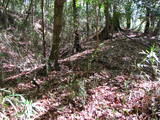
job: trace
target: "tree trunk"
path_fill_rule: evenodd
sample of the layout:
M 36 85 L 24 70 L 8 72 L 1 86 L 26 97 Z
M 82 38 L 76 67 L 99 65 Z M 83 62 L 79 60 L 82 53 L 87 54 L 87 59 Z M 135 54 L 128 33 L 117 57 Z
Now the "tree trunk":
M 62 30 L 63 18 L 63 12 L 64 2 L 66 1 L 62 0 L 55 0 L 54 5 L 55 6 L 54 9 L 54 21 L 53 26 L 54 24 L 53 29 L 53 35 L 52 42 L 53 40 L 51 52 L 49 57 L 48 64 L 49 70 L 51 67 L 51 63 L 55 64 L 54 65 L 54 69 L 56 70 L 59 70 L 59 68 L 60 70 L 58 61 L 59 55 L 59 47 L 61 39 L 60 36 Z
M 109 28 L 110 30 L 110 20 L 109 9 L 109 5 L 110 5 L 108 0 L 104 2 L 104 6 L 105 20 L 105 27 L 100 34 L 101 35 L 99 35 L 101 40 L 105 40 L 109 38 L 110 38 L 109 33 L 110 33 Z
M 149 32 L 150 23 L 149 19 L 150 13 L 150 9 L 148 8 L 146 8 L 146 23 L 145 27 L 144 34 L 148 34 Z
M 98 33 L 99 20 L 99 7 L 97 5 L 95 9 L 96 9 L 96 40 L 99 41 L 100 41 L 100 38 L 98 37 L 100 37 Z M 98 3 L 97 2 L 97 4 L 98 4 Z
M 73 12 L 74 26 L 74 42 L 73 51 L 78 52 L 80 52 L 82 49 L 79 42 L 80 38 L 79 39 L 78 25 L 78 20 L 77 16 L 78 16 L 76 4 L 76 0 L 73 0 Z
M 86 16 L 87 24 L 86 22 L 87 34 L 87 38 L 89 38 L 89 31 L 90 33 L 89 29 L 90 31 L 89 26 L 89 4 L 87 0 L 86 2 Z
M 119 17 L 119 13 L 117 11 L 117 7 L 114 3 L 113 8 L 113 21 L 112 26 L 113 24 L 113 30 L 117 32 L 119 30 L 121 30 L 120 25 Z
M 42 17 L 41 15 L 42 25 L 42 34 L 43 48 L 43 55 L 45 60 L 46 58 L 46 44 L 45 37 L 44 24 L 44 0 L 41 0 L 41 10 L 42 14 L 41 12 Z
M 159 20 L 155 29 L 153 33 L 154 36 L 157 36 L 160 31 L 160 20 Z
M 33 5 L 33 0 L 31 0 L 30 3 L 27 13 L 27 15 L 23 22 L 23 24 L 20 29 L 23 31 L 26 30 L 23 28 L 26 28 L 27 22 L 28 19 L 31 13 L 31 12 Z
M 127 18 L 127 29 L 130 29 L 131 23 L 130 18 Z
M 125 6 L 125 14 L 126 20 L 127 24 L 126 22 L 127 26 L 127 29 L 130 29 L 131 25 L 131 16 L 133 11 L 132 10 L 132 1 L 130 0 L 128 1 L 127 2 Z
M 110 22 L 109 17 L 109 1 L 106 1 L 105 4 L 105 8 L 104 6 L 105 10 L 104 13 L 105 11 L 105 37 L 103 38 L 108 39 L 109 37 L 109 27 L 110 23 L 108 22 Z
M 0 63 L 0 84 L 1 82 L 0 87 L 2 87 L 3 83 L 3 78 L 4 80 L 3 75 L 3 65 L 1 60 Z
M 151 13 L 150 14 L 150 27 L 153 33 L 155 27 L 156 17 L 153 12 Z

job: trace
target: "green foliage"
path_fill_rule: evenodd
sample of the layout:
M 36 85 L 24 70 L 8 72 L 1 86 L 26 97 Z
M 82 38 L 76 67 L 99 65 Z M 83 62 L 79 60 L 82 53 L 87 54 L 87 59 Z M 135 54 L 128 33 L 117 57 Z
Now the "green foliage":
M 149 50 L 143 51 L 139 53 L 145 55 L 146 55 L 146 56 L 142 62 L 143 64 L 145 62 L 151 65 L 157 65 L 158 67 L 159 61 L 160 63 L 158 56 L 158 49 L 160 48 L 155 47 L 155 45 L 154 45 L 152 46 L 151 46 Z
M 160 49 L 154 45 L 152 46 L 151 46 L 149 50 L 143 51 L 139 53 L 146 56 L 144 58 L 138 65 L 137 63 L 138 68 L 139 68 L 144 72 L 147 74 L 145 71 L 150 71 L 150 72 L 154 77 L 158 77 L 159 73 L 160 75 L 159 62 L 160 64 L 158 53 L 159 55 L 159 51 Z M 146 70 L 147 69 L 149 70 Z
M 42 112 L 46 110 L 37 103 L 33 103 L 32 101 L 26 99 L 23 95 L 19 94 L 17 94 L 8 90 L 2 89 L 0 89 L 1 92 L 0 97 L 0 103 L 2 112 L 0 113 L 0 117 L 1 117 L 7 120 L 7 119 L 9 120 L 8 116 L 5 115 L 8 113 L 6 113 L 8 109 L 9 108 L 13 109 L 13 114 L 11 115 L 13 119 L 14 118 L 24 120 L 29 120 L 33 118 L 34 116 L 39 114 L 39 112 Z

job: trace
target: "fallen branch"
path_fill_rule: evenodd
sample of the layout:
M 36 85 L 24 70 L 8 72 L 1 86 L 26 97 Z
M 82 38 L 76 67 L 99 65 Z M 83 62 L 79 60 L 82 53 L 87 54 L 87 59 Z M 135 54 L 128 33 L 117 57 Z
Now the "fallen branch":
M 41 65 L 37 67 L 32 69 L 29 71 L 24 71 L 21 73 L 10 77 L 3 79 L 6 81 L 16 79 L 21 77 L 25 75 L 31 74 L 31 73 L 35 72 L 40 69 L 43 68 L 44 65 Z
M 61 64 L 62 64 L 69 65 L 67 64 L 71 65 L 69 64 L 74 64 L 74 61 L 81 59 L 84 59 L 91 55 L 94 51 L 96 49 L 89 49 L 91 50 L 86 50 L 80 53 L 78 53 L 64 59 L 61 59 L 57 61 Z M 5 81 L 12 80 L 19 78 L 25 75 L 28 75 L 34 72 L 36 73 L 37 72 L 45 66 L 44 64 L 40 65 L 38 67 L 34 68 L 29 71 L 23 71 L 22 73 L 9 77 L 4 79 Z

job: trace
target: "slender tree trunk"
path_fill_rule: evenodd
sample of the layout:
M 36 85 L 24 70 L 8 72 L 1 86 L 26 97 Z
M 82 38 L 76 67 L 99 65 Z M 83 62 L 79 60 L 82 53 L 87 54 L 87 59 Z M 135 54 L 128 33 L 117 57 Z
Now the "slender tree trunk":
M 157 36 L 160 31 L 160 20 L 159 20 L 155 29 L 153 33 L 154 36 Z
M 109 27 L 110 25 L 109 20 L 110 22 L 109 17 L 109 1 L 106 1 L 105 4 L 105 39 L 108 39 L 109 37 Z
M 1 60 L 0 63 L 0 84 L 1 82 L 0 87 L 2 87 L 3 83 L 3 78 L 4 80 L 3 75 L 3 65 Z
M 127 29 L 130 29 L 131 23 L 131 19 L 129 18 L 127 18 Z
M 150 1 L 150 4 L 152 4 L 152 8 L 151 9 L 153 9 L 153 11 L 152 10 L 149 10 L 149 22 L 150 22 L 150 25 L 149 25 L 149 31 L 150 33 L 154 33 L 154 30 L 156 26 L 155 26 L 156 18 L 159 17 L 156 15 L 156 11 L 154 11 L 154 8 L 156 10 L 156 6 L 157 6 L 157 0 L 154 0 L 154 1 Z M 150 8 L 149 8 L 150 9 Z M 153 11 L 154 11 L 154 12 Z
M 148 8 L 146 8 L 146 23 L 145 27 L 144 34 L 148 34 L 149 32 L 150 22 L 149 18 L 150 14 L 150 9 Z
M 54 21 L 53 26 L 54 24 L 53 29 L 53 35 L 52 42 L 53 40 L 51 52 L 49 57 L 48 64 L 49 62 L 48 66 L 49 64 L 49 70 L 51 67 L 51 65 L 53 62 L 55 70 L 59 70 L 59 68 L 60 70 L 58 61 L 59 55 L 59 45 L 61 40 L 60 35 L 62 30 L 63 12 L 64 4 L 65 0 L 55 0 L 54 5 L 55 6 L 54 9 Z
M 44 0 L 41 0 L 41 10 L 42 14 L 41 12 L 42 17 L 41 15 L 42 25 L 42 34 L 43 48 L 43 55 L 45 60 L 46 58 L 46 44 L 45 37 L 44 24 Z
M 80 40 L 78 29 L 78 20 L 77 16 L 78 16 L 76 4 L 76 0 L 73 0 L 73 12 L 74 26 L 74 44 L 73 51 L 78 52 L 80 52 L 82 49 L 79 42 Z
M 98 33 L 99 21 L 99 8 L 100 7 L 96 6 L 96 40 L 99 41 L 100 40 L 99 36 L 100 37 Z
M 35 0 L 31 0 L 30 3 L 27 13 L 27 15 L 23 22 L 23 26 L 22 24 L 23 29 L 23 31 L 27 23 L 27 21 L 31 13 L 31 10 L 33 6 L 33 1 Z
M 156 17 L 153 13 L 153 11 L 150 15 L 150 27 L 153 33 L 155 26 Z
M 125 6 L 124 4 L 125 8 L 125 15 L 126 19 L 127 29 L 130 29 L 131 25 L 131 16 L 133 11 L 132 10 L 132 1 L 130 0 L 128 0 L 126 4 Z
M 89 38 L 89 31 L 90 33 L 89 24 L 89 4 L 87 0 L 86 2 L 86 16 L 87 24 L 86 22 L 87 34 L 87 38 Z
M 32 6 L 31 13 L 31 17 L 32 29 L 34 28 L 34 12 L 35 14 L 34 9 L 35 11 L 34 7 L 35 1 L 34 1 Z

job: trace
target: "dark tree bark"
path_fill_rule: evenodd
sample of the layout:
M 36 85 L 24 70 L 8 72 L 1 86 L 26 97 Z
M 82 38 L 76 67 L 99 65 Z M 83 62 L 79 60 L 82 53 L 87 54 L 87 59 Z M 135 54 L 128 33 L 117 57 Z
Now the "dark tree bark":
M 145 27 L 144 34 L 148 34 L 149 32 L 150 22 L 149 18 L 150 14 L 150 9 L 148 8 L 146 8 L 146 23 Z
M 113 6 L 113 21 L 112 26 L 113 24 L 113 30 L 117 32 L 117 31 L 121 30 L 120 23 L 120 19 L 119 21 L 120 17 L 119 19 L 120 16 L 117 10 L 117 7 L 115 3 Z
M 103 38 L 108 39 L 109 37 L 109 28 L 110 24 L 109 21 L 110 23 L 109 16 L 109 1 L 106 1 L 105 4 L 105 8 L 104 6 L 105 10 L 104 13 L 105 11 L 105 37 Z
M 105 20 L 105 26 L 101 33 L 100 33 L 99 37 L 101 40 L 105 40 L 111 37 L 110 36 L 109 34 L 111 29 L 110 28 L 111 24 L 110 26 L 110 16 L 109 9 L 110 5 L 108 0 L 104 1 L 104 6 Z M 109 31 L 109 29 L 110 29 L 110 30 Z
M 0 84 L 1 82 L 0 87 L 2 87 L 3 83 L 3 78 L 4 80 L 3 75 L 3 65 L 1 60 L 0 63 Z
M 89 31 L 90 33 L 89 24 L 89 4 L 87 0 L 86 2 L 86 16 L 87 24 L 86 22 L 87 34 L 87 38 L 89 38 Z
M 64 4 L 65 0 L 55 0 L 54 5 L 55 6 L 54 9 L 54 21 L 53 26 L 54 24 L 53 29 L 53 35 L 52 42 L 53 40 L 52 47 L 49 58 L 48 62 L 49 68 L 50 69 L 51 69 L 51 65 L 52 63 L 54 64 L 54 68 L 55 70 L 59 70 L 60 69 L 58 61 L 59 55 L 59 45 L 61 40 L 60 35 L 62 30 L 63 12 Z
M 80 41 L 79 43 L 80 39 L 78 29 L 78 20 L 77 16 L 78 16 L 76 4 L 76 0 L 73 0 L 73 12 L 74 26 L 74 42 L 73 51 L 78 52 L 80 52 L 82 49 L 80 45 Z
M 43 48 L 43 55 L 45 60 L 46 58 L 46 44 L 45 37 L 44 24 L 44 0 L 41 0 L 41 13 L 42 11 L 41 15 L 42 14 L 41 18 L 42 22 L 42 34 Z

